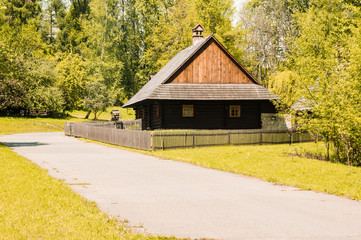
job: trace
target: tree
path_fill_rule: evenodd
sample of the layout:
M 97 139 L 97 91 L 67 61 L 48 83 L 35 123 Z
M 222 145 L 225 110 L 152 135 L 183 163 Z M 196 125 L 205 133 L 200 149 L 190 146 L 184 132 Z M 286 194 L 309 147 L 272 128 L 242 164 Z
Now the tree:
M 61 0 L 48 0 L 44 3 L 46 4 L 44 14 L 45 14 L 44 21 L 44 26 L 46 30 L 43 35 L 43 39 L 49 43 L 49 44 L 53 44 L 56 34 L 56 30 L 58 30 L 60 26 L 66 15 L 66 8 L 65 3 Z
M 0 73 L 1 77 L 0 90 L 0 97 L 2 101 L 0 108 L 11 114 L 18 114 L 22 111 L 26 111 L 34 109 L 39 109 L 57 111 L 61 109 L 62 101 L 58 89 L 54 86 L 57 80 L 57 75 L 55 69 L 54 62 L 51 57 L 47 55 L 48 49 L 42 40 L 40 28 L 40 4 L 36 1 L 8 1 L 6 0 L 2 2 L 6 7 L 4 11 L 0 11 L 1 16 L 0 41 L 0 48 L 1 62 Z
M 289 3 L 291 1 L 277 0 L 272 0 L 268 1 L 264 0 L 253 0 L 248 3 L 245 8 L 241 10 L 240 28 L 246 29 L 245 31 L 241 31 L 240 39 L 242 39 L 240 47 L 244 48 L 245 54 L 246 52 L 244 61 L 253 74 L 264 86 L 268 86 L 268 82 L 270 75 L 280 68 L 283 63 L 287 60 L 287 56 L 293 44 L 294 39 L 297 35 L 297 28 L 296 28 L 293 16 L 293 12 L 297 10 L 297 5 Z
M 359 98 L 361 91 L 360 67 L 361 63 L 361 36 L 358 29 L 360 22 L 360 7 L 342 1 L 314 0 L 307 11 L 297 14 L 297 25 L 299 29 L 299 36 L 295 41 L 291 52 L 289 70 L 295 73 L 298 77 L 294 85 L 295 90 L 307 102 L 312 104 L 312 114 L 306 113 L 299 116 L 298 121 L 303 128 L 317 135 L 322 136 L 325 141 L 333 143 L 336 157 L 339 161 L 351 164 L 361 164 L 360 148 L 361 132 L 359 127 L 361 116 L 360 108 L 361 104 Z
M 86 96 L 84 100 L 84 108 L 86 109 L 94 112 L 94 119 L 97 119 L 98 115 L 105 111 L 107 107 L 111 106 L 113 102 L 110 97 L 105 85 L 98 81 L 92 81 L 87 84 Z
M 58 63 L 57 68 L 59 72 L 59 80 L 57 84 L 62 93 L 64 100 L 64 110 L 72 110 L 77 109 L 83 106 L 83 101 L 85 94 L 86 85 L 88 81 L 88 76 L 87 72 L 86 65 L 82 57 L 77 54 L 70 53 L 68 54 L 63 54 L 60 62 Z
M 122 34 L 121 25 L 118 20 L 120 9 L 116 1 L 102 0 L 95 0 L 90 3 L 90 13 L 87 19 L 82 19 L 82 29 L 84 29 L 83 33 L 87 40 L 87 41 L 81 44 L 81 52 L 86 57 L 86 61 L 89 77 L 95 81 L 101 81 L 116 98 L 121 99 L 123 94 L 122 93 L 123 88 L 122 84 L 123 64 L 121 60 L 124 53 L 121 53 L 119 47 L 122 41 Z

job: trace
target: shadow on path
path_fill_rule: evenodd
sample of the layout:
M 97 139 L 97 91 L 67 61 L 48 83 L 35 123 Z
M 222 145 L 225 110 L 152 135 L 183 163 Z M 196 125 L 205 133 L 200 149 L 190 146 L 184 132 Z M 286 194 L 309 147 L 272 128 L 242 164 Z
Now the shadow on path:
M 29 147 L 45 145 L 50 145 L 46 143 L 34 142 L 3 142 L 1 143 L 8 147 Z

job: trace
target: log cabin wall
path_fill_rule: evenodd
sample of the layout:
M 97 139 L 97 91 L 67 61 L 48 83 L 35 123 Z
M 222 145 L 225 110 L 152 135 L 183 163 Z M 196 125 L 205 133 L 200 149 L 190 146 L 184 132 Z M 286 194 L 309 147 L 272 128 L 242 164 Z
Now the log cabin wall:
M 152 106 L 151 108 L 152 116 L 150 122 L 150 128 L 153 129 L 160 129 L 161 127 L 161 117 L 162 111 L 161 106 L 159 102 L 154 102 L 154 103 L 150 105 Z
M 261 109 L 262 101 L 166 101 L 163 102 L 162 123 L 162 128 L 165 129 L 261 129 Z M 230 118 L 229 113 L 229 105 L 241 105 L 241 116 L 238 118 Z M 194 105 L 194 117 L 182 117 L 182 105 Z
M 178 75 L 177 75 L 169 80 L 168 83 L 190 83 L 225 84 L 229 83 L 236 84 L 254 83 L 235 63 L 217 43 L 213 40 L 207 43 L 199 53 L 195 55 L 191 58 L 190 63 L 186 65 L 180 69 Z

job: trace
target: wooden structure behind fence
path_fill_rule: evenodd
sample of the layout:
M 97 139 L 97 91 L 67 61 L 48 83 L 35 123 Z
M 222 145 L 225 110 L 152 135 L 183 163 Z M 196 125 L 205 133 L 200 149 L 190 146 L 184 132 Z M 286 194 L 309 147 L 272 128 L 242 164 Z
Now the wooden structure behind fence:
M 128 147 L 146 150 L 152 150 L 178 148 L 225 145 L 239 145 L 272 144 L 305 142 L 314 141 L 310 134 L 306 133 L 292 133 L 280 131 L 248 130 L 192 130 L 154 131 L 128 130 L 113 128 L 96 124 L 78 123 L 65 123 L 65 134 L 69 136 L 81 137 L 112 144 Z

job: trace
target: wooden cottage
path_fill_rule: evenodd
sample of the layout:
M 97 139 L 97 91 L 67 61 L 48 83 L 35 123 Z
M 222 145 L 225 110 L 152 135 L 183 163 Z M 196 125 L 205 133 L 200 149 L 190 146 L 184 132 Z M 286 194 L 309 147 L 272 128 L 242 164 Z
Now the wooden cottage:
M 199 23 L 193 30 L 193 44 L 173 57 L 163 68 L 144 85 L 142 89 L 127 102 L 123 107 L 130 107 L 135 109 L 137 119 L 142 119 L 143 129 L 258 129 L 262 128 L 261 114 L 266 113 L 276 113 L 275 108 L 270 100 L 278 97 L 270 93 L 267 89 L 260 85 L 257 81 L 225 48 L 213 35 L 203 38 L 203 28 Z

